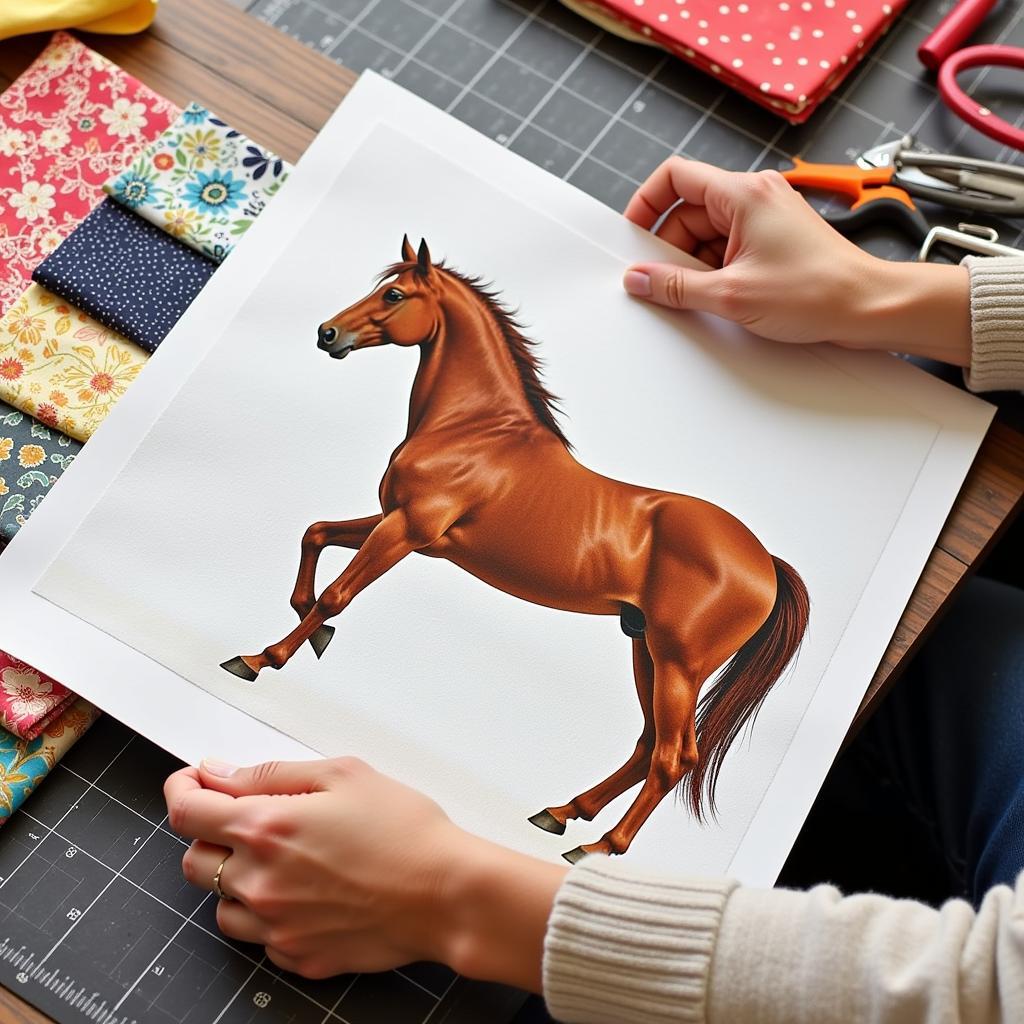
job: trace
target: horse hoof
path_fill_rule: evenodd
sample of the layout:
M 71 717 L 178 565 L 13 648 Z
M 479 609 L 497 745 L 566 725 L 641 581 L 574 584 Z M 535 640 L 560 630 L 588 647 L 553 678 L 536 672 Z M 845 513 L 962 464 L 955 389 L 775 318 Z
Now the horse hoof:
M 585 851 L 581 845 L 561 855 L 565 860 L 574 865 L 587 855 L 587 851 Z
M 528 818 L 528 821 L 537 827 L 548 832 L 558 835 L 564 834 L 566 829 L 566 825 L 553 816 L 547 809 L 545 809 Z
M 244 660 L 241 656 L 230 659 L 219 666 L 229 672 L 249 682 L 256 681 L 258 673 L 251 668 Z
M 328 625 L 322 625 L 309 637 L 309 642 L 315 653 L 317 659 L 320 659 L 335 634 L 335 627 Z

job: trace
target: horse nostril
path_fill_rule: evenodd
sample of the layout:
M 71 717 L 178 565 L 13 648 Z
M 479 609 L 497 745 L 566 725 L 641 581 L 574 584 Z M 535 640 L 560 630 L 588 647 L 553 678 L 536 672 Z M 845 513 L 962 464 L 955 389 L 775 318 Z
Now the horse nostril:
M 334 327 L 326 328 L 326 329 L 321 326 L 318 330 L 318 341 L 325 343 L 331 343 L 337 338 L 338 332 Z

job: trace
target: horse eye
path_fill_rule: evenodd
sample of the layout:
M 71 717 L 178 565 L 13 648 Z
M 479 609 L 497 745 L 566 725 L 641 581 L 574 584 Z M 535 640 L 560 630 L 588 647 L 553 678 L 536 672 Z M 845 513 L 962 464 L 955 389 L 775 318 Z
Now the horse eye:
M 396 288 L 389 288 L 383 295 L 383 301 L 387 304 L 391 305 L 399 302 L 404 298 L 404 294 Z

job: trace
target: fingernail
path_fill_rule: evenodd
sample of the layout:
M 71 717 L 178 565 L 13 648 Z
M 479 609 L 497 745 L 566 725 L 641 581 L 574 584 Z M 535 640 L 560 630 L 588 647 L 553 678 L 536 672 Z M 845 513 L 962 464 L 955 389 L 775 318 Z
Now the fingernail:
M 641 271 L 629 270 L 624 277 L 624 285 L 627 292 L 632 295 L 640 297 L 649 297 L 652 292 L 650 275 Z
M 230 777 L 237 771 L 237 767 L 222 761 L 215 759 L 206 759 L 204 758 L 201 763 L 201 769 L 211 775 L 218 777 L 226 778 Z

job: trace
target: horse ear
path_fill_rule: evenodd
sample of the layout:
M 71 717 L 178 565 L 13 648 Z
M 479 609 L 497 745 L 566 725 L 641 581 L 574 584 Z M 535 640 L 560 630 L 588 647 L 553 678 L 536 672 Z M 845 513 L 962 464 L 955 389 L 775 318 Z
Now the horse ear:
M 430 253 L 425 239 L 421 239 L 421 241 L 417 255 L 418 271 L 424 275 L 430 270 L 432 263 Z
M 416 255 L 412 247 L 407 234 L 403 236 L 401 255 L 404 262 L 412 262 L 416 260 Z

